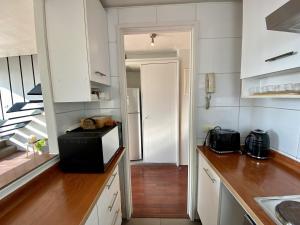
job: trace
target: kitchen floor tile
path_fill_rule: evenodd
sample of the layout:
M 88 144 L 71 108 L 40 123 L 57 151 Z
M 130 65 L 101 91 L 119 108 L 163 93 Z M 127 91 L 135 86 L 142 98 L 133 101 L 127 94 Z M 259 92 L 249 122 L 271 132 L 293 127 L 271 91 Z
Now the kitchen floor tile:
M 122 225 L 201 225 L 201 223 L 199 222 L 194 222 L 187 219 L 177 219 L 171 218 L 173 219 L 168 219 L 162 218 L 164 219 L 156 218 L 133 218 L 128 221 L 123 221 Z
M 133 218 L 128 221 L 123 221 L 122 225 L 160 225 L 160 219 L 158 218 Z
M 161 221 L 160 225 L 201 225 L 201 223 L 199 222 L 194 222 L 187 219 L 161 219 Z

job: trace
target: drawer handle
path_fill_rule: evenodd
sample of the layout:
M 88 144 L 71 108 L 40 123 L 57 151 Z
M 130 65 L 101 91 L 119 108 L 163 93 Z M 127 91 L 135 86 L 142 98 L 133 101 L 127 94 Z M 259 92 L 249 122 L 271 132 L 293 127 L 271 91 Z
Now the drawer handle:
M 112 185 L 116 177 L 117 173 L 114 173 L 112 176 L 111 182 L 105 186 L 107 187 L 109 190 Z
M 115 213 L 114 219 L 113 220 L 112 225 L 115 225 L 117 220 L 120 209 L 118 209 Z
M 203 169 L 212 182 L 213 183 L 217 182 L 216 181 L 209 173 L 209 170 L 204 168 Z
M 111 204 L 108 208 L 110 211 L 111 212 L 114 205 L 118 196 L 118 192 L 117 191 L 114 195 L 114 197 Z
M 102 76 L 106 76 L 106 74 L 104 74 L 98 71 L 96 71 L 95 74 Z
M 283 58 L 291 56 L 296 54 L 298 53 L 294 51 L 290 51 L 290 52 L 279 55 L 265 60 L 265 62 L 272 62 Z

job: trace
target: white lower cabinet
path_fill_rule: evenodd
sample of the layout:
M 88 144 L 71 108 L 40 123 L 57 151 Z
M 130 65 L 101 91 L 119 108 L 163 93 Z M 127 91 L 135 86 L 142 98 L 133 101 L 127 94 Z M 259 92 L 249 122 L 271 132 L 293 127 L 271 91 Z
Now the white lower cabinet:
M 200 154 L 199 155 L 198 178 L 198 198 L 197 209 L 202 225 L 218 225 L 219 223 L 220 188 L 221 184 L 220 179 L 214 171 L 208 164 Z
M 97 207 L 94 207 L 87 220 L 85 224 L 86 225 L 98 225 L 99 223 Z
M 85 224 L 86 225 L 121 225 L 122 221 L 121 205 L 120 188 L 119 180 L 118 167 L 117 167 L 108 181 L 95 206 Z

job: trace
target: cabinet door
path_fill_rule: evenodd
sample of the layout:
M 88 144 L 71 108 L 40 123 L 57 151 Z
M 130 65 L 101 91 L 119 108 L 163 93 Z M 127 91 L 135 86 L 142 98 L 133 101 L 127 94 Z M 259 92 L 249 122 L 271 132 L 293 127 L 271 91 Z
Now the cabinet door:
M 91 81 L 108 85 L 110 84 L 110 73 L 109 58 L 108 35 L 108 31 L 106 13 L 99 0 L 85 0 L 86 12 L 87 33 L 88 41 L 88 47 L 89 55 L 88 53 L 90 68 L 90 77 Z
M 244 78 L 258 75 L 263 73 L 263 69 L 262 67 L 264 63 L 264 58 L 262 53 L 263 45 L 262 38 L 264 34 L 264 20 L 262 20 L 263 15 L 264 11 L 262 7 L 258 7 L 262 1 L 260 0 L 243 0 L 243 25 L 242 50 L 241 73 L 241 78 Z
M 211 167 L 207 164 L 203 158 L 199 155 L 198 178 L 198 203 L 197 208 L 200 219 L 203 225 L 218 225 L 219 217 L 219 207 L 220 187 L 220 180 L 218 176 L 214 172 Z
M 300 35 L 286 32 L 275 31 L 267 30 L 265 18 L 274 11 L 289 1 L 287 0 L 267 0 L 263 1 L 259 0 L 243 0 L 243 33 L 242 56 L 241 78 L 245 78 L 265 74 L 272 73 L 295 68 L 300 67 Z M 293 51 L 299 53 L 289 57 L 281 58 L 274 61 L 266 62 L 266 60 Z
M 93 209 L 86 222 L 85 225 L 99 225 L 98 218 L 97 206 L 96 205 Z
M 51 78 L 54 100 L 56 102 L 79 102 L 90 101 L 91 93 L 90 84 L 88 60 L 87 46 L 85 30 L 85 14 L 82 0 L 51 0 L 49 1 L 45 1 L 45 12 L 49 58 L 51 73 Z
M 267 30 L 265 22 L 263 28 L 265 31 L 262 41 L 264 43 L 263 50 L 263 57 L 265 65 L 265 73 L 269 73 L 296 68 L 300 66 L 300 35 L 295 33 L 284 32 Z M 270 14 L 276 10 L 289 1 L 290 0 L 269 0 L 267 1 L 261 1 L 257 7 L 262 7 L 264 12 L 262 19 L 263 20 Z M 265 60 L 282 55 L 289 52 L 297 52 L 297 54 L 288 57 L 280 58 L 278 60 L 267 62 Z

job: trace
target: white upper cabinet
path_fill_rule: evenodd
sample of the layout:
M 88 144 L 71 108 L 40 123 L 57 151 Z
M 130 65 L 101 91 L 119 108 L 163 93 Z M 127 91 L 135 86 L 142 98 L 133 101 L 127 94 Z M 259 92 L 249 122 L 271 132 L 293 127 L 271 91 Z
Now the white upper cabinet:
M 274 11 L 289 1 L 287 0 L 267 0 L 263 1 L 259 0 L 243 0 L 243 32 L 242 57 L 241 78 L 251 77 L 265 74 L 269 74 L 289 70 L 298 70 L 300 66 L 300 35 L 292 33 L 267 30 L 266 25 L 265 18 Z M 284 57 L 287 54 L 292 54 L 288 56 Z
M 46 0 L 45 9 L 47 36 L 53 93 L 55 102 L 78 102 L 91 101 L 91 86 L 99 84 L 110 85 L 110 70 L 109 59 L 108 36 L 107 19 L 106 14 L 99 0 Z
M 91 72 L 91 79 L 92 81 L 108 85 L 110 84 L 110 80 L 109 76 L 110 72 L 109 63 L 109 54 L 108 39 L 108 35 L 107 20 L 106 13 L 99 0 L 86 0 L 86 13 L 87 33 L 89 45 L 88 44 L 90 55 L 89 53 L 89 57 Z

